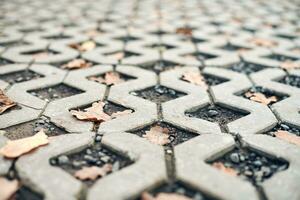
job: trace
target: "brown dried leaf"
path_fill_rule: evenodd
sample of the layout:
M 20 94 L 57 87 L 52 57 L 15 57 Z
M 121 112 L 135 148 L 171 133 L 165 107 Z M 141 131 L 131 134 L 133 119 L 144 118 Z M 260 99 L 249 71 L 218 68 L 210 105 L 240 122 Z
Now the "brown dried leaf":
M 276 96 L 266 97 L 264 94 L 256 92 L 255 93 L 249 92 L 248 92 L 244 95 L 249 98 L 251 99 L 249 100 L 257 101 L 255 102 L 261 103 L 265 105 L 268 105 L 273 102 L 277 102 L 277 98 Z
M 187 36 L 192 36 L 192 29 L 187 27 L 180 27 L 182 28 L 177 28 L 176 31 L 177 34 L 181 34 Z
M 171 142 L 169 138 L 169 130 L 166 128 L 164 128 L 159 126 L 155 126 L 150 129 L 150 130 L 145 132 L 146 134 L 142 136 L 152 143 L 160 145 L 164 145 L 169 143 Z
M 206 83 L 205 82 L 204 77 L 198 72 L 196 72 L 188 71 L 184 73 L 182 79 L 187 81 L 196 85 L 198 85 L 206 89 L 207 87 Z
M 87 60 L 81 59 L 75 59 L 62 66 L 62 68 L 71 69 L 76 69 L 87 68 L 93 65 L 92 64 L 92 63 L 85 61 Z
M 88 51 L 94 49 L 96 47 L 96 43 L 93 41 L 85 41 L 87 42 L 83 42 L 82 44 L 71 44 L 69 45 L 70 47 L 78 50 L 82 52 Z
M 87 108 L 82 111 L 72 110 L 70 111 L 73 116 L 80 120 L 98 122 L 104 122 L 110 120 L 111 118 L 108 114 L 104 113 L 103 106 L 104 108 L 105 103 L 101 102 L 96 102 L 92 104 L 92 107 Z
M 278 130 L 278 131 L 274 133 L 276 137 L 277 137 L 286 141 L 290 143 L 296 144 L 296 145 L 300 146 L 300 137 L 288 132 L 289 131 Z
M 280 64 L 281 69 L 282 68 L 288 70 L 300 68 L 300 63 L 294 62 L 290 60 L 288 60 L 283 62 Z
M 79 179 L 82 180 L 95 180 L 99 177 L 103 177 L 107 175 L 108 173 L 112 171 L 112 165 L 110 164 L 106 164 L 101 167 L 94 166 L 90 167 L 84 167 L 81 169 L 75 172 L 74 176 Z
M 155 197 L 147 192 L 143 192 L 141 196 L 141 200 L 192 200 L 191 198 L 184 196 L 180 194 L 172 193 L 158 193 L 156 197 Z
M 118 84 L 124 82 L 124 80 L 120 78 L 120 77 L 119 73 L 115 72 L 109 72 L 105 73 L 104 79 L 101 77 L 90 77 L 89 80 L 92 80 L 97 82 L 106 84 L 107 85 L 113 85 Z
M 219 170 L 223 171 L 225 173 L 233 176 L 237 176 L 237 172 L 232 168 L 228 167 L 225 167 L 223 163 L 219 162 L 216 162 L 211 165 Z
M 8 200 L 16 193 L 19 188 L 19 182 L 16 180 L 11 180 L 11 181 L 3 177 L 0 177 L 0 200 Z
M 16 106 L 16 102 L 15 104 L 10 98 L 6 96 L 2 90 L 0 88 L 0 115 L 10 108 Z
M 112 118 L 116 118 L 120 116 L 124 116 L 129 114 L 132 113 L 132 110 L 126 109 L 128 110 L 120 111 L 116 112 L 111 115 Z
M 11 140 L 7 141 L 6 145 L 0 149 L 0 154 L 7 158 L 16 158 L 33 150 L 41 146 L 45 145 L 49 143 L 48 138 L 43 129 L 41 129 L 38 133 L 30 137 L 25 138 L 17 140 Z
M 275 41 L 267 39 L 261 38 L 253 38 L 248 41 L 258 46 L 267 47 L 274 47 L 278 45 L 279 44 Z

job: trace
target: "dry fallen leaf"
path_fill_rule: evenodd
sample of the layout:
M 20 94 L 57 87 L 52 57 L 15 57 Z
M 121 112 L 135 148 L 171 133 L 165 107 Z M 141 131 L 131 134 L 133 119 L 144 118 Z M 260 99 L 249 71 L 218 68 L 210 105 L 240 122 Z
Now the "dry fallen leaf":
M 205 82 L 204 77 L 198 72 L 194 72 L 188 71 L 184 73 L 182 79 L 187 81 L 196 85 L 198 85 L 206 89 L 207 87 L 207 86 Z
M 4 93 L 0 88 L 0 114 L 4 113 L 6 110 L 14 106 L 16 106 L 16 103 L 15 103 L 4 94 Z
M 82 52 L 83 52 L 87 51 L 92 50 L 96 47 L 96 43 L 92 41 L 87 41 L 85 42 L 81 43 L 83 44 L 71 44 L 69 45 L 70 47 L 78 50 Z
M 7 141 L 6 145 L 0 149 L 0 154 L 7 158 L 16 158 L 33 150 L 41 146 L 45 145 L 49 143 L 48 138 L 43 129 L 41 129 L 38 133 L 33 136 L 17 140 L 11 140 Z
M 97 82 L 106 84 L 107 85 L 113 85 L 118 84 L 124 82 L 124 80 L 120 78 L 120 74 L 116 72 L 108 72 L 106 73 L 105 74 L 104 79 L 101 77 L 90 77 L 89 80 L 92 80 Z
M 82 180 L 95 180 L 99 177 L 103 177 L 107 175 L 108 173 L 112 171 L 112 165 L 110 164 L 106 164 L 101 167 L 94 166 L 90 167 L 84 167 L 81 169 L 75 172 L 74 176 L 79 179 Z
M 192 29 L 187 27 L 183 27 L 181 28 L 177 28 L 176 31 L 177 34 L 181 34 L 187 36 L 192 36 Z
M 132 110 L 126 109 L 128 110 L 120 111 L 116 112 L 111 115 L 112 118 L 116 118 L 120 116 L 124 116 L 129 114 L 132 113 Z
M 105 104 L 106 103 L 100 102 L 96 102 L 92 104 L 92 107 L 87 108 L 82 111 L 72 110 L 70 111 L 72 115 L 76 117 L 77 119 L 81 120 L 97 122 L 104 122 L 110 120 L 111 118 L 109 115 L 104 112 L 103 108 Z
M 253 38 L 249 40 L 249 42 L 254 44 L 258 46 L 267 47 L 274 47 L 278 45 L 279 44 L 275 41 L 267 39 L 261 38 Z
M 287 70 L 296 69 L 300 68 L 300 63 L 294 62 L 290 60 L 289 60 L 282 62 L 280 65 L 280 67 Z
M 228 167 L 225 167 L 223 163 L 219 162 L 214 162 L 212 166 L 218 169 L 219 170 L 220 170 L 225 173 L 233 176 L 237 176 L 237 172 L 232 168 Z
M 172 193 L 158 193 L 155 197 L 147 192 L 143 192 L 141 196 L 141 200 L 192 200 L 191 198 L 184 196 L 180 194 Z
M 125 54 L 124 52 L 115 52 L 117 53 L 109 54 L 109 57 L 114 58 L 112 59 L 120 60 L 124 58 Z
M 268 105 L 273 102 L 277 102 L 277 97 L 275 96 L 267 97 L 263 94 L 258 92 L 248 92 L 244 95 L 247 97 L 256 102 L 261 103 L 265 105 Z
M 151 130 L 144 132 L 147 133 L 142 136 L 152 143 L 160 145 L 164 145 L 169 143 L 171 142 L 169 138 L 169 130 L 166 128 L 164 128 L 159 126 L 155 126 L 150 129 Z
M 8 200 L 16 193 L 19 188 L 19 182 L 16 180 L 9 180 L 3 177 L 0 177 L 0 200 Z
M 85 61 L 87 60 L 81 59 L 75 59 L 73 60 L 72 60 L 66 64 L 63 65 L 62 68 L 69 69 L 76 69 L 87 68 L 92 66 L 92 63 Z
M 286 141 L 290 143 L 296 144 L 296 145 L 300 146 L 300 137 L 288 132 L 288 131 L 279 130 L 274 133 L 276 137 L 277 137 Z

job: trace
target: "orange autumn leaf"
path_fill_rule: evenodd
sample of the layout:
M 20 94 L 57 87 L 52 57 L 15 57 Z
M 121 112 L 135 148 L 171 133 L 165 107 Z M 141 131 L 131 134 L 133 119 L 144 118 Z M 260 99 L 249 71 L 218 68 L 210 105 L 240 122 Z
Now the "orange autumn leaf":
M 83 52 L 87 51 L 92 50 L 96 47 L 96 43 L 93 41 L 85 41 L 87 42 L 83 42 L 82 44 L 70 44 L 69 46 L 72 48 L 80 51 Z
M 198 85 L 204 88 L 207 88 L 207 84 L 206 84 L 203 76 L 198 72 L 197 72 L 188 71 L 183 74 L 182 79 L 196 85 Z
M 104 78 L 100 77 L 90 77 L 89 80 L 92 80 L 97 82 L 106 84 L 107 85 L 113 85 L 118 84 L 124 82 L 124 80 L 120 78 L 120 74 L 116 72 L 109 72 L 105 73 L 105 74 Z
M 280 65 L 280 67 L 287 70 L 296 69 L 300 68 L 300 63 L 294 62 L 290 60 L 289 60 L 282 62 Z
M 192 36 L 192 29 L 187 27 L 183 27 L 181 28 L 177 28 L 176 31 L 177 34 L 181 34 L 187 36 Z
M 225 167 L 223 163 L 219 162 L 214 162 L 212 166 L 221 171 L 225 173 L 233 176 L 237 176 L 237 172 L 233 169 L 229 167 Z
M 7 141 L 6 145 L 4 146 L 0 149 L 0 154 L 7 158 L 16 158 L 33 150 L 41 146 L 45 145 L 49 143 L 48 138 L 43 129 L 41 129 L 38 133 L 30 137 L 25 138 L 17 140 L 11 140 Z
M 276 137 L 277 137 L 286 141 L 290 143 L 295 144 L 299 146 L 300 146 L 300 137 L 288 132 L 288 131 L 279 130 L 274 133 Z
M 78 69 L 87 68 L 93 65 L 91 64 L 93 63 L 88 62 L 83 59 L 75 59 L 73 60 L 72 60 L 66 64 L 62 66 L 62 68 L 69 69 Z
M 267 39 L 261 38 L 253 38 L 248 41 L 258 46 L 267 47 L 273 47 L 278 45 L 279 44 L 275 41 Z
M 256 102 L 261 103 L 265 105 L 269 105 L 270 103 L 277 102 L 277 97 L 275 96 L 267 97 L 263 94 L 258 92 L 248 92 L 244 95 L 247 97 Z
M 16 102 L 15 104 L 10 98 L 6 96 L 2 90 L 0 88 L 0 114 L 4 113 L 7 110 L 12 107 L 16 106 Z
M 104 122 L 110 120 L 111 118 L 109 115 L 104 112 L 103 108 L 105 104 L 106 103 L 100 102 L 94 102 L 91 107 L 84 109 L 84 111 L 71 110 L 70 113 L 78 119 L 81 120 L 97 122 Z
M 84 167 L 81 169 L 75 172 L 74 176 L 79 179 L 82 180 L 95 180 L 99 177 L 103 177 L 107 175 L 108 173 L 112 171 L 112 165 L 110 164 L 106 164 L 101 167 L 94 166 L 90 167 Z
M 141 200 L 192 200 L 191 198 L 184 196 L 180 194 L 172 193 L 158 193 L 155 197 L 149 193 L 147 192 L 143 192 L 141 196 Z
M 166 128 L 164 128 L 159 126 L 155 126 L 150 129 L 151 130 L 144 132 L 147 133 L 142 136 L 152 143 L 160 145 L 164 145 L 169 143 L 171 142 L 169 138 L 169 130 Z
M 8 200 L 16 193 L 19 188 L 19 182 L 16 180 L 9 180 L 3 177 L 0 177 L 0 200 Z
M 132 110 L 126 109 L 128 110 L 120 111 L 116 112 L 111 115 L 112 118 L 117 118 L 118 117 L 127 115 L 132 113 Z

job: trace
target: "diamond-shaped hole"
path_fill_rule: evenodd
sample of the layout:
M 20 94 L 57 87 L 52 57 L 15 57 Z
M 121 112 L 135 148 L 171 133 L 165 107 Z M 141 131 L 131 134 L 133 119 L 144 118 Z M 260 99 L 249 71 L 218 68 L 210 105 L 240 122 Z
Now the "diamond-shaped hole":
M 46 101 L 54 100 L 63 98 L 71 96 L 78 94 L 83 93 L 83 91 L 73 87 L 67 85 L 63 83 L 57 85 L 45 88 L 28 91 L 31 94 L 37 97 Z
M 91 167 L 93 166 L 102 167 L 106 164 L 112 164 L 112 171 L 107 174 L 108 175 L 115 172 L 120 170 L 123 168 L 128 166 L 133 163 L 130 159 L 102 145 L 98 142 L 95 142 L 93 145 L 81 151 L 74 153 L 65 155 L 61 155 L 57 157 L 50 159 L 50 164 L 61 168 L 69 173 L 69 174 L 74 175 L 75 172 L 85 167 Z M 92 186 L 92 184 L 97 180 L 84 180 L 83 182 L 88 186 Z
M 252 73 L 260 71 L 268 67 L 252 63 L 241 61 L 243 62 L 236 63 L 232 65 L 229 69 L 233 71 L 235 71 L 241 73 L 247 74 L 247 75 Z
M 162 60 L 158 60 L 160 61 L 155 61 L 157 62 L 142 65 L 141 67 L 148 69 L 149 69 L 154 72 L 158 74 L 164 71 L 170 70 L 171 69 L 175 69 L 173 68 L 178 67 L 178 64 L 173 62 Z
M 272 54 L 264 57 L 268 58 L 282 62 L 287 61 L 296 61 L 298 58 L 293 57 L 289 56 L 287 56 L 279 54 Z
M 221 84 L 225 82 L 230 81 L 228 79 L 219 77 L 214 75 L 208 74 L 203 73 L 203 76 L 205 80 L 206 84 L 210 85 L 208 86 L 213 86 Z
M 170 140 L 170 143 L 166 144 L 166 146 L 174 146 L 181 143 L 185 142 L 197 136 L 198 136 L 198 134 L 182 129 L 180 129 L 168 123 L 164 122 L 157 122 L 153 124 L 137 130 L 129 131 L 130 132 L 137 135 L 141 137 L 146 134 L 146 131 L 148 131 L 152 128 L 156 126 L 157 126 L 168 129 L 168 133 L 169 135 L 168 139 Z
M 135 53 L 130 51 L 115 51 L 117 52 L 113 52 L 104 54 L 105 55 L 116 59 L 119 60 L 130 57 L 134 56 L 138 56 L 142 54 Z
M 127 75 L 128 74 L 124 74 L 119 72 L 107 72 L 109 73 L 113 73 L 117 74 L 117 77 L 118 75 L 120 79 L 125 82 L 131 80 L 136 79 L 135 77 Z M 100 82 L 96 79 L 101 79 L 105 80 L 105 75 L 108 73 L 104 73 L 106 74 L 94 75 L 87 77 L 87 79 L 92 80 L 98 82 Z M 102 83 L 108 85 L 110 85 L 105 82 Z
M 190 117 L 194 117 L 206 120 L 211 122 L 218 123 L 221 128 L 222 132 L 226 132 L 226 127 L 225 129 L 226 124 L 227 124 L 245 116 L 249 114 L 247 111 L 234 110 L 231 108 L 226 107 L 218 105 L 209 105 L 202 108 L 200 108 L 194 111 L 190 111 L 185 113 L 186 115 Z
M 275 136 L 275 133 L 279 131 L 286 131 L 297 136 L 300 136 L 300 129 L 295 127 L 291 125 L 289 125 L 285 123 L 280 123 L 282 124 L 278 124 L 272 129 L 265 134 L 272 136 L 276 137 Z
M 4 129 L 6 131 L 5 136 L 11 140 L 20 139 L 32 136 L 42 129 L 45 131 L 46 135 L 51 136 L 56 136 L 61 135 L 69 133 L 67 132 L 61 128 L 58 127 L 52 123 L 50 121 L 48 118 L 42 116 L 38 119 L 31 121 L 12 126 Z
M 157 43 L 159 44 L 154 44 L 146 46 L 146 47 L 156 49 L 162 51 L 163 51 L 175 48 L 175 46 L 163 43 Z
M 22 70 L 24 71 L 19 71 L 6 74 L 4 74 L 0 75 L 0 79 L 7 82 L 11 84 L 24 82 L 26 81 L 33 80 L 39 78 L 44 77 L 44 76 L 33 71 L 29 70 Z
M 34 57 L 34 58 L 38 58 L 45 57 L 57 54 L 58 54 L 60 53 L 52 50 L 47 49 L 45 50 L 39 50 L 33 51 L 23 52 L 20 54 L 26 55 L 30 55 Z
M 72 37 L 67 35 L 62 34 L 58 34 L 56 35 L 49 36 L 43 37 L 43 38 L 54 41 L 57 40 L 59 40 L 68 39 Z
M 131 36 L 124 36 L 122 37 L 118 37 L 114 39 L 116 39 L 126 43 L 127 42 L 139 40 L 139 38 Z
M 33 191 L 29 188 L 25 186 L 21 186 L 17 191 L 14 196 L 13 199 L 16 200 L 42 200 L 44 199 L 42 195 L 37 193 Z
M 11 61 L 3 58 L 0 58 L 0 66 L 5 65 L 12 64 L 15 63 Z
M 209 59 L 212 59 L 218 57 L 218 56 L 212 54 L 200 52 L 195 52 L 195 53 L 183 55 L 186 56 L 191 57 L 201 61 Z
M 282 38 L 290 40 L 293 40 L 297 38 L 297 37 L 292 35 L 286 34 L 278 34 L 275 36 Z
M 277 82 L 283 83 L 294 87 L 300 88 L 300 76 L 293 75 L 289 75 L 282 78 L 282 79 Z
M 30 44 L 29 43 L 21 41 L 13 41 L 15 42 L 10 42 L 0 43 L 0 46 L 5 47 L 10 47 L 8 48 L 14 47 L 26 45 Z
M 257 86 L 250 88 L 248 91 L 244 92 L 241 96 L 247 99 L 261 103 L 264 103 L 259 100 L 255 100 L 255 97 L 251 96 L 248 95 L 250 94 L 261 93 L 268 99 L 274 99 L 274 101 L 269 101 L 271 102 L 267 104 L 270 105 L 271 105 L 289 97 L 288 95 L 281 93 L 280 94 L 273 91 L 269 89 L 258 86 Z
M 227 43 L 227 44 L 221 47 L 221 49 L 227 50 L 230 51 L 246 51 L 250 49 L 248 48 L 236 45 L 230 44 L 232 43 Z
M 162 193 L 167 194 L 175 194 L 183 196 L 190 199 L 197 200 L 216 200 L 216 198 L 211 197 L 206 194 L 195 189 L 189 186 L 182 182 L 177 181 L 177 182 L 172 183 L 168 184 L 164 184 L 156 188 L 151 191 L 148 193 L 155 197 L 160 194 Z M 140 197 L 136 200 L 145 200 Z
M 250 181 L 252 184 L 256 186 L 274 175 L 278 172 L 288 169 L 288 162 L 283 160 L 277 159 L 265 153 L 261 153 L 254 149 L 249 148 L 245 149 L 234 148 L 233 150 L 227 153 L 221 157 L 217 159 L 212 162 L 208 162 L 211 164 L 220 162 L 224 164 L 224 166 L 234 169 L 237 173 L 242 179 Z
M 158 31 L 154 31 L 149 34 L 152 34 L 161 36 L 164 35 L 168 34 L 170 33 L 162 30 L 156 30 Z
M 160 85 L 156 85 L 156 86 L 148 88 L 143 90 L 131 92 L 132 95 L 138 96 L 156 103 L 163 103 L 180 97 L 185 95 L 186 94 Z
M 193 43 L 197 43 L 195 44 L 207 42 L 207 40 L 200 38 L 196 37 L 192 37 L 191 39 Z

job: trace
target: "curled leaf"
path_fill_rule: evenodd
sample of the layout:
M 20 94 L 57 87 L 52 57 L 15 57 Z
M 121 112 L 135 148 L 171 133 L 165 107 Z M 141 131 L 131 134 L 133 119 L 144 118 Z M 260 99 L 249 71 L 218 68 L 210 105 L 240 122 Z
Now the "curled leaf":
M 9 180 L 3 177 L 0 177 L 0 200 L 8 200 L 16 193 L 19 188 L 19 182 L 16 180 Z
M 279 130 L 274 133 L 276 137 L 277 137 L 286 141 L 290 143 L 295 144 L 299 146 L 300 146 L 300 137 L 288 132 L 288 131 Z
M 155 126 L 150 129 L 151 130 L 144 132 L 147 133 L 142 136 L 152 143 L 160 145 L 164 145 L 169 143 L 171 142 L 169 138 L 169 130 L 166 128 L 164 128 L 159 126 Z
M 4 146 L 0 149 L 0 154 L 7 158 L 16 158 L 33 150 L 41 146 L 45 145 L 49 143 L 48 138 L 43 129 L 41 129 L 38 133 L 30 137 L 25 138 L 17 140 L 11 140 L 7 141 L 6 145 Z
M 82 180 L 95 180 L 99 177 L 103 177 L 107 175 L 108 173 L 112 171 L 112 165 L 110 164 L 106 164 L 101 167 L 94 166 L 90 167 L 84 167 L 81 169 L 75 172 L 74 176 L 79 179 Z
M 237 172 L 232 168 L 228 167 L 225 167 L 223 163 L 219 162 L 214 162 L 212 166 L 225 173 L 233 176 L 237 176 Z
M 255 93 L 251 92 L 248 92 L 244 95 L 251 100 L 255 101 L 259 103 L 261 103 L 265 105 L 269 105 L 270 103 L 277 102 L 277 98 L 276 96 L 266 97 L 264 94 L 256 92 Z
M 94 102 L 91 107 L 84 109 L 84 111 L 71 110 L 70 113 L 78 119 L 81 120 L 97 122 L 104 122 L 110 120 L 111 118 L 109 115 L 104 112 L 103 108 L 105 104 L 106 103 L 100 102 Z
M 118 84 L 124 82 L 124 80 L 120 78 L 120 74 L 116 72 L 109 72 L 105 73 L 105 74 L 104 78 L 100 77 L 90 77 L 89 80 L 92 80 L 97 82 L 106 84 L 107 85 L 113 85 Z
M 198 85 L 206 89 L 207 87 L 207 85 L 203 76 L 198 72 L 197 72 L 188 71 L 183 74 L 182 79 L 196 85 Z
M 0 88 L 0 114 L 4 113 L 7 110 L 12 107 L 16 106 L 16 102 L 15 104 L 10 98 L 6 96 L 2 90 Z
M 72 60 L 66 64 L 62 66 L 62 68 L 69 69 L 76 69 L 87 68 L 93 65 L 92 64 L 92 63 L 85 61 L 87 60 L 81 59 L 76 59 Z

